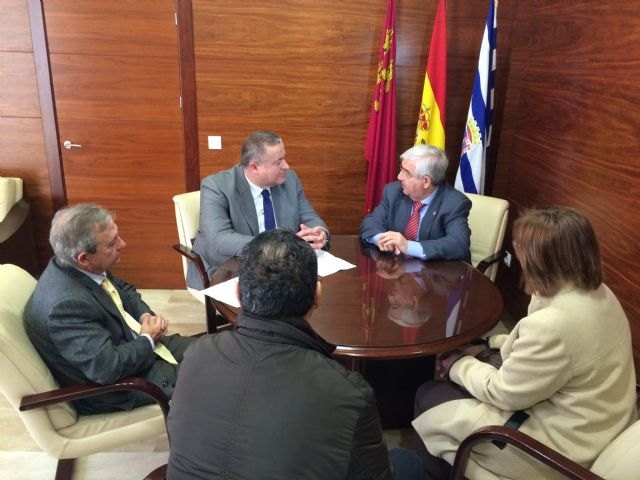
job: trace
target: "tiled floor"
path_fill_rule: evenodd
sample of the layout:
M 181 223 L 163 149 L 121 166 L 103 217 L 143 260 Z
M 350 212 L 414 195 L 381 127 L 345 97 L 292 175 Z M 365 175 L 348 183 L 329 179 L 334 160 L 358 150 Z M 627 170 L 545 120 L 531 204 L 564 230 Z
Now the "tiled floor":
M 54 478 L 57 461 L 41 451 L 31 438 L 17 415 L 4 397 L 0 395 L 0 479 L 5 480 L 37 480 Z M 166 463 L 168 455 L 168 443 L 166 435 L 145 442 L 129 445 L 113 451 L 96 454 L 78 460 L 74 476 L 74 480 L 140 480 L 158 466 Z M 169 320 L 171 325 L 170 332 L 178 332 L 186 336 L 205 331 L 204 314 L 204 307 L 185 290 L 141 290 L 144 300 L 155 310 L 164 314 Z M 385 432 L 388 447 L 410 446 L 412 439 L 409 431 L 392 430 Z M 504 325 L 500 323 L 494 332 L 506 332 Z M 510 325 L 510 321 L 506 318 L 504 324 Z

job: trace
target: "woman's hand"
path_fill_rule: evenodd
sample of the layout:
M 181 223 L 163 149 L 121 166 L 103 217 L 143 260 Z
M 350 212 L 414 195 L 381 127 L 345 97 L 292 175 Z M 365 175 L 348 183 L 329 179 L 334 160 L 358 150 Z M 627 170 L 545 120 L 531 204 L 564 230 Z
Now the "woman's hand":
M 474 357 L 487 348 L 485 345 L 469 345 L 461 348 L 439 354 L 436 358 L 435 371 L 434 378 L 440 380 L 449 380 L 449 373 L 452 366 L 455 362 L 464 356 L 472 356 Z

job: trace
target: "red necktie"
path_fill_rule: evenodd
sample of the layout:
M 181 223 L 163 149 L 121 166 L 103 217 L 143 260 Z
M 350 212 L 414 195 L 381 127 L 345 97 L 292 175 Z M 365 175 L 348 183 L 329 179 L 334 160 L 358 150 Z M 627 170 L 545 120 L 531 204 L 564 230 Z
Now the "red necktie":
M 404 231 L 404 235 L 407 240 L 417 240 L 417 237 L 420 220 L 420 214 L 421 208 L 425 206 L 421 201 L 413 201 L 413 209 L 411 215 L 407 224 Z

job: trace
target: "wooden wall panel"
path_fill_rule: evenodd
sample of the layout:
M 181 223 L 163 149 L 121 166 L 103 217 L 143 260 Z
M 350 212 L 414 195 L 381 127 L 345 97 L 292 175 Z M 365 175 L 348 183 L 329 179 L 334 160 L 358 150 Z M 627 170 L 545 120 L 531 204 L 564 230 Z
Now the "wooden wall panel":
M 56 98 L 57 115 L 60 119 L 73 115 L 88 119 L 103 120 L 114 119 L 138 119 L 150 124 L 157 122 L 181 122 L 179 103 L 179 77 L 174 58 L 155 57 L 152 61 L 142 64 L 138 59 L 130 57 L 73 55 L 51 53 L 50 58 Z M 174 95 L 166 95 L 169 90 Z
M 85 0 L 44 0 L 47 25 L 56 34 L 48 37 L 50 52 L 57 53 L 95 55 L 125 55 L 129 57 L 152 57 L 169 48 L 177 48 L 174 14 L 175 10 L 172 2 L 153 0 L 117 0 L 117 15 L 111 15 L 110 1 L 96 0 L 89 2 Z
M 0 3 L 0 175 L 24 178 L 24 198 L 30 203 L 39 265 L 43 268 L 50 256 L 48 241 L 49 226 L 52 213 L 52 205 L 48 171 L 44 150 L 41 116 L 35 76 L 35 66 L 26 0 L 5 0 Z
M 31 31 L 30 33 L 27 5 L 25 0 L 3 0 L 0 4 L 0 37 L 2 41 L 0 43 L 0 50 L 6 52 L 32 52 Z
M 334 0 L 323 2 L 313 2 L 308 0 L 260 1 L 252 0 L 241 2 L 222 0 L 212 3 L 205 0 L 194 0 L 194 20 L 197 58 L 208 57 L 240 63 L 277 63 L 330 65 L 335 64 L 368 64 L 377 61 L 377 45 L 386 9 L 386 1 L 369 2 L 366 7 L 364 1 L 342 2 Z M 335 71 L 336 76 L 340 75 L 340 71 Z
M 5 117 L 19 117 L 36 118 L 40 117 L 40 108 L 37 93 L 33 54 L 29 52 L 0 52 L 0 116 Z
M 594 1 L 576 3 L 540 0 L 521 4 L 513 11 L 510 74 L 501 133 L 502 140 L 498 158 L 496 193 L 512 202 L 512 220 L 522 208 L 552 205 L 569 205 L 580 209 L 591 219 L 599 239 L 605 270 L 605 281 L 618 296 L 629 317 L 633 333 L 637 366 L 640 366 L 640 307 L 637 300 L 640 283 L 640 250 L 637 235 L 640 225 L 640 179 L 639 138 L 636 131 L 640 114 L 640 87 L 636 79 L 640 74 L 640 22 L 636 2 L 624 1 L 611 4 Z M 516 317 L 524 313 L 527 299 L 516 287 L 520 270 L 515 266 L 503 272 L 499 282 L 510 310 Z

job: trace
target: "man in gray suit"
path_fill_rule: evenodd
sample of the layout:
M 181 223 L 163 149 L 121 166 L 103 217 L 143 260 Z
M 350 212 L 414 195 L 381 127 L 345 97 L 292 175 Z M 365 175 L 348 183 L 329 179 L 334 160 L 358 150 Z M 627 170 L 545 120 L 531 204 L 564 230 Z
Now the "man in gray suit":
M 374 244 L 381 250 L 415 257 L 425 260 L 461 260 L 470 262 L 470 229 L 467 220 L 472 203 L 464 194 L 448 186 L 444 183 L 448 162 L 445 152 L 438 147 L 422 144 L 410 148 L 401 155 L 401 168 L 396 181 L 386 185 L 381 202 L 363 221 L 360 228 L 361 239 L 366 243 Z
M 290 168 L 285 158 L 285 148 L 282 140 L 276 133 L 265 131 L 255 131 L 248 135 L 242 147 L 240 163 L 228 170 L 206 177 L 201 184 L 200 228 L 192 249 L 202 257 L 209 276 L 226 260 L 239 254 L 243 247 L 262 231 L 279 228 L 295 232 L 315 249 L 324 248 L 329 240 L 328 228 L 307 199 L 298 176 Z M 200 281 L 195 269 L 190 265 L 187 281 L 192 288 L 201 288 Z
M 53 218 L 49 241 L 55 254 L 40 278 L 33 294 L 25 308 L 25 328 L 30 339 L 57 381 L 64 387 L 87 382 L 103 384 L 112 383 L 128 376 L 141 376 L 157 385 L 171 398 L 175 384 L 178 365 L 192 338 L 167 334 L 168 322 L 162 315 L 156 315 L 141 298 L 135 287 L 113 276 L 108 270 L 120 260 L 120 251 L 126 247 L 110 212 L 96 205 L 81 204 L 58 211 Z M 140 392 L 117 392 L 76 401 L 74 405 L 80 413 L 87 414 L 129 409 L 153 402 L 150 397 Z

